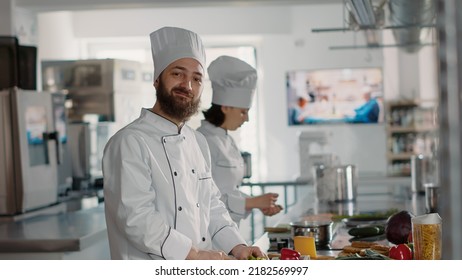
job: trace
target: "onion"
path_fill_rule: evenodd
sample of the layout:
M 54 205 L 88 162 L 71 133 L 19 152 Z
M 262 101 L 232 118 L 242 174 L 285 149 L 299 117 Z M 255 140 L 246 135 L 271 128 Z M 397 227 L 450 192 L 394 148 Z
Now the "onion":
M 408 243 L 408 238 L 412 232 L 412 228 L 411 219 L 414 215 L 407 211 L 403 210 L 389 217 L 385 231 L 386 237 L 388 241 L 394 244 L 399 244 Z

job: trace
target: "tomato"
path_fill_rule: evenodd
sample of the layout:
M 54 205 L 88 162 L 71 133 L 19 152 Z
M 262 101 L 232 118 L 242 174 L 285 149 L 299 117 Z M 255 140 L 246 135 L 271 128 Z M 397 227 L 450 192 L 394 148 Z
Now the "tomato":
M 299 260 L 301 255 L 299 252 L 288 248 L 282 248 L 280 252 L 281 253 L 280 260 Z
M 412 260 L 413 258 L 413 256 L 411 248 L 406 244 L 399 244 L 390 248 L 389 253 L 389 257 L 396 260 Z

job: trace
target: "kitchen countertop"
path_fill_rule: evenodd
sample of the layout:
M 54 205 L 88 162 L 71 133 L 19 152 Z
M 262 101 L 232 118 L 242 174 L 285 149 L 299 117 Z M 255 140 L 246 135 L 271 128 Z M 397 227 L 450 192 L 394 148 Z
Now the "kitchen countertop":
M 391 209 L 402 210 L 407 210 L 416 215 L 425 215 L 424 195 L 411 192 L 409 186 L 399 186 L 395 184 L 383 185 L 373 185 L 363 184 L 358 187 L 358 193 L 356 201 L 321 203 L 316 200 L 314 187 L 310 186 L 306 196 L 290 209 L 279 221 L 277 225 L 287 226 L 292 222 L 296 222 L 304 220 L 304 218 L 321 214 L 330 213 L 334 215 L 352 215 L 366 213 L 383 213 Z M 318 248 L 318 254 L 334 256 L 345 246 L 350 244 L 349 239 L 352 237 L 348 235 L 346 227 L 342 221 L 333 223 L 332 240 L 328 248 Z M 253 244 L 270 253 L 270 237 L 274 237 L 279 235 L 265 232 L 266 233 Z M 291 237 L 290 233 L 278 236 L 283 238 Z M 387 243 L 386 239 L 376 241 L 380 243 Z
M 90 259 L 109 258 L 106 226 L 104 212 L 104 203 L 98 204 L 98 206 L 78 211 L 32 217 L 18 221 L 4 223 L 0 223 L 0 259 L 31 259 L 42 258 L 46 259 L 65 258 Z M 94 249 L 91 247 L 99 247 L 99 256 L 95 255 L 85 255 L 83 253 Z M 76 253 L 74 257 L 68 257 L 74 253 Z
M 96 207 L 70 212 L 42 215 L 4 223 L 0 223 L 0 259 L 109 259 L 109 251 L 104 212 L 104 204 L 100 203 Z M 424 214 L 423 195 L 410 193 L 410 188 L 391 184 L 387 186 L 375 186 L 363 184 L 358 187 L 358 194 L 356 202 L 332 203 L 318 203 L 315 198 L 314 187 L 310 185 L 302 187 L 307 190 L 306 195 L 290 208 L 289 212 L 282 216 L 277 224 L 287 224 L 291 222 L 299 221 L 303 216 L 324 213 L 334 213 L 340 215 L 350 215 L 367 212 L 384 211 L 391 209 L 406 209 L 417 215 Z M 269 240 L 266 233 L 255 243 L 265 250 L 269 250 Z M 337 242 L 338 247 L 340 239 L 334 234 L 333 242 Z M 331 254 L 327 251 L 322 254 Z

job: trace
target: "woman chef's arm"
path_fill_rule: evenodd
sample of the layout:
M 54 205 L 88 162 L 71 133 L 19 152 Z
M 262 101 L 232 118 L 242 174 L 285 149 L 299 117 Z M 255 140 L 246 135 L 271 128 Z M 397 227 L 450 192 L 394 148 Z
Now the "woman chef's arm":
M 246 194 L 239 191 L 236 192 L 238 193 L 227 193 L 222 191 L 224 190 L 220 190 L 222 194 L 221 199 L 224 203 L 229 211 L 231 216 L 235 222 L 236 221 L 241 220 L 247 218 L 251 212 L 250 210 L 246 210 L 246 198 L 251 197 Z
M 212 167 L 212 176 L 221 193 L 221 199 L 225 204 L 231 215 L 234 221 L 239 221 L 248 217 L 251 212 L 246 210 L 246 198 L 249 196 L 239 190 L 239 186 L 242 180 L 243 172 L 237 171 L 241 169 L 235 167 L 243 163 L 242 159 L 239 160 L 235 155 L 240 152 L 237 150 L 233 152 L 229 150 L 229 146 L 223 143 L 224 140 L 215 135 L 209 135 L 205 138 L 209 148 L 210 159 L 214 164 L 210 163 Z
M 278 197 L 278 193 L 268 193 L 258 196 L 250 196 L 244 193 L 237 191 L 237 192 L 242 194 L 230 193 L 222 193 L 221 199 L 225 204 L 230 212 L 230 214 L 233 218 L 234 221 L 239 220 L 246 219 L 249 215 L 253 209 L 257 209 L 261 210 L 264 215 L 269 216 L 275 215 L 281 211 L 281 208 L 275 204 Z
M 246 210 L 251 210 L 255 208 L 257 208 L 261 210 L 269 208 L 274 207 L 278 197 L 278 194 L 274 193 L 268 193 L 258 196 L 250 197 L 246 198 Z

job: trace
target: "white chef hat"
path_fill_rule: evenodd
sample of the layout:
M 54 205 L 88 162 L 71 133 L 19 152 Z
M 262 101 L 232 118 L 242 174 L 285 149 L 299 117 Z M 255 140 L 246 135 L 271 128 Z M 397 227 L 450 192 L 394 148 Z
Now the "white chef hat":
M 236 58 L 228 56 L 220 56 L 209 65 L 208 70 L 208 74 L 212 84 L 213 93 L 212 100 L 213 104 L 236 107 L 239 108 L 250 108 L 255 91 L 257 79 L 257 70 L 245 62 Z
M 205 54 L 205 50 L 201 39 L 198 34 L 185 29 L 174 27 L 164 27 L 155 31 L 150 34 L 151 47 L 154 65 L 154 81 L 158 78 L 160 74 L 168 65 L 177 60 L 183 58 L 191 58 L 195 59 L 205 68 L 206 63 Z

